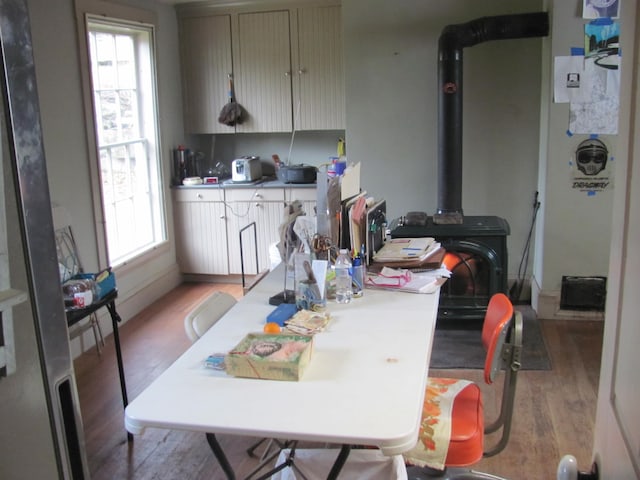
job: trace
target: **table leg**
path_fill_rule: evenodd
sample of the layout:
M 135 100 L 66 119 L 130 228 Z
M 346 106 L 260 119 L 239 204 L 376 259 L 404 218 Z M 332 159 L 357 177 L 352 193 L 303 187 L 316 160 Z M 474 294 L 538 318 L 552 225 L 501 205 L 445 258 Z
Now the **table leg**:
M 207 441 L 215 456 L 224 472 L 229 480 L 235 480 L 235 474 L 225 454 L 216 438 L 215 434 L 211 433 L 206 433 Z
M 351 445 L 343 444 L 336 460 L 326 480 L 333 480 L 337 479 L 339 474 L 343 467 L 346 462 L 351 450 Z
M 121 322 L 121 318 L 116 310 L 115 301 L 111 301 L 106 305 L 111 317 L 117 361 L 123 405 L 126 408 L 128 404 L 128 398 L 123 364 L 119 333 L 118 323 Z M 132 433 L 127 433 L 128 440 L 131 441 L 133 437 Z
M 235 474 L 225 454 L 214 433 L 206 433 L 207 441 L 226 476 L 228 480 L 236 480 Z M 343 444 L 341 449 L 327 477 L 327 480 L 336 480 L 346 462 L 351 450 L 351 445 Z M 297 442 L 292 442 L 293 445 L 285 461 L 256 480 L 265 480 L 269 478 L 274 474 L 287 467 L 294 466 L 295 451 Z M 254 471 L 247 479 L 254 475 Z

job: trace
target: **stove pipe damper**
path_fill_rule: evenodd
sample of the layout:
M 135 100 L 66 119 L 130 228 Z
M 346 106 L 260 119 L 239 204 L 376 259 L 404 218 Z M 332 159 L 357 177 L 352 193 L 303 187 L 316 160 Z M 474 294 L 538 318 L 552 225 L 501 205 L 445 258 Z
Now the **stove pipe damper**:
M 438 64 L 439 87 L 438 100 L 439 127 L 438 136 L 438 208 L 432 219 L 435 224 L 463 224 L 462 197 L 462 159 L 463 49 L 487 41 L 548 36 L 549 27 L 548 12 L 541 12 L 477 18 L 467 23 L 445 26 L 439 39 Z

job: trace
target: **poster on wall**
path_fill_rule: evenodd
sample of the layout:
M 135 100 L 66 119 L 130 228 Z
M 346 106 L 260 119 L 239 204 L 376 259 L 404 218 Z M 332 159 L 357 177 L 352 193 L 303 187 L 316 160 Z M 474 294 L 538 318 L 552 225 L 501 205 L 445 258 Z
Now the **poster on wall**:
M 567 103 L 572 102 L 585 103 L 591 100 L 591 96 L 590 79 L 587 75 L 584 68 L 585 60 L 584 56 L 559 56 L 554 58 L 554 103 Z
M 587 19 L 608 18 L 619 18 L 619 12 L 620 0 L 583 0 L 583 18 Z
M 608 18 L 604 18 L 587 23 L 584 28 L 584 75 L 586 82 L 586 95 L 587 101 L 571 101 L 570 106 L 569 131 L 575 134 L 618 134 L 619 103 L 620 73 L 619 39 L 620 33 L 619 23 Z
M 585 26 L 583 55 L 556 57 L 554 63 L 554 102 L 559 103 L 570 103 L 570 110 L 568 130 L 571 134 L 617 134 L 618 130 L 620 76 L 619 35 L 619 24 L 608 18 L 591 22 Z
M 575 149 L 575 153 L 569 162 L 570 169 L 571 187 L 573 190 L 583 192 L 590 196 L 613 187 L 613 159 L 605 142 L 596 136 L 591 137 L 578 143 Z
M 619 49 L 620 27 L 620 23 L 609 19 L 595 20 L 585 25 L 584 30 L 584 50 L 586 58 L 594 60 L 594 64 L 604 69 L 613 70 L 618 70 L 619 64 Z
M 594 60 L 585 58 L 583 74 L 585 83 L 585 94 L 589 101 L 574 100 L 570 101 L 569 124 L 569 131 L 573 134 L 603 134 L 614 135 L 618 133 L 619 102 L 619 89 L 620 81 L 619 70 L 604 69 L 595 65 Z

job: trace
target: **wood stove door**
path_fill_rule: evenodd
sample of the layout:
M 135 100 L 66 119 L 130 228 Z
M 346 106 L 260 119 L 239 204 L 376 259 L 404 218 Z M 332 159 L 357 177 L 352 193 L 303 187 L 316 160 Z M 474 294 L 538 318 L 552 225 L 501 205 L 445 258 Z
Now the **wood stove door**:
M 441 291 L 439 314 L 439 319 L 483 319 L 489 299 L 492 295 L 506 290 L 505 276 L 503 266 L 503 260 L 494 249 L 480 242 L 465 240 L 449 239 L 441 242 L 447 252 L 444 258 L 443 263 L 452 274 L 450 279 L 442 286 Z

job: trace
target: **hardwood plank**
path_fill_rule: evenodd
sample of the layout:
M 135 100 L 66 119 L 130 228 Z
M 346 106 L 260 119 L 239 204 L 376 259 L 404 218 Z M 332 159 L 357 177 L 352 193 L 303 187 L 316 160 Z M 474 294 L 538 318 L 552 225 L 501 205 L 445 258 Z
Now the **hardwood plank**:
M 475 465 L 474 469 L 514 479 L 554 478 L 559 459 L 566 453 L 575 454 L 581 471 L 590 469 L 603 326 L 602 322 L 542 320 L 542 329 L 552 363 L 551 371 L 523 371 L 519 372 L 516 399 L 516 410 L 510 440 L 504 451 Z M 76 359 L 75 367 L 85 432 L 88 460 L 92 478 L 97 480 L 128 479 L 225 480 L 224 476 L 201 433 L 149 429 L 129 443 L 126 439 L 113 342 L 110 335 L 101 356 L 93 349 Z M 129 398 L 133 399 L 178 357 L 190 344 L 183 330 L 183 317 L 212 291 L 220 289 L 239 298 L 243 295 L 241 285 L 184 283 L 121 326 L 120 332 Z M 258 461 L 246 455 L 246 449 L 255 442 L 255 438 L 221 435 L 219 439 L 239 475 L 247 475 Z M 432 370 L 433 375 L 460 377 L 482 382 L 482 372 L 478 370 Z M 501 389 L 483 386 L 487 414 L 495 416 Z M 495 435 L 488 438 L 489 445 Z

